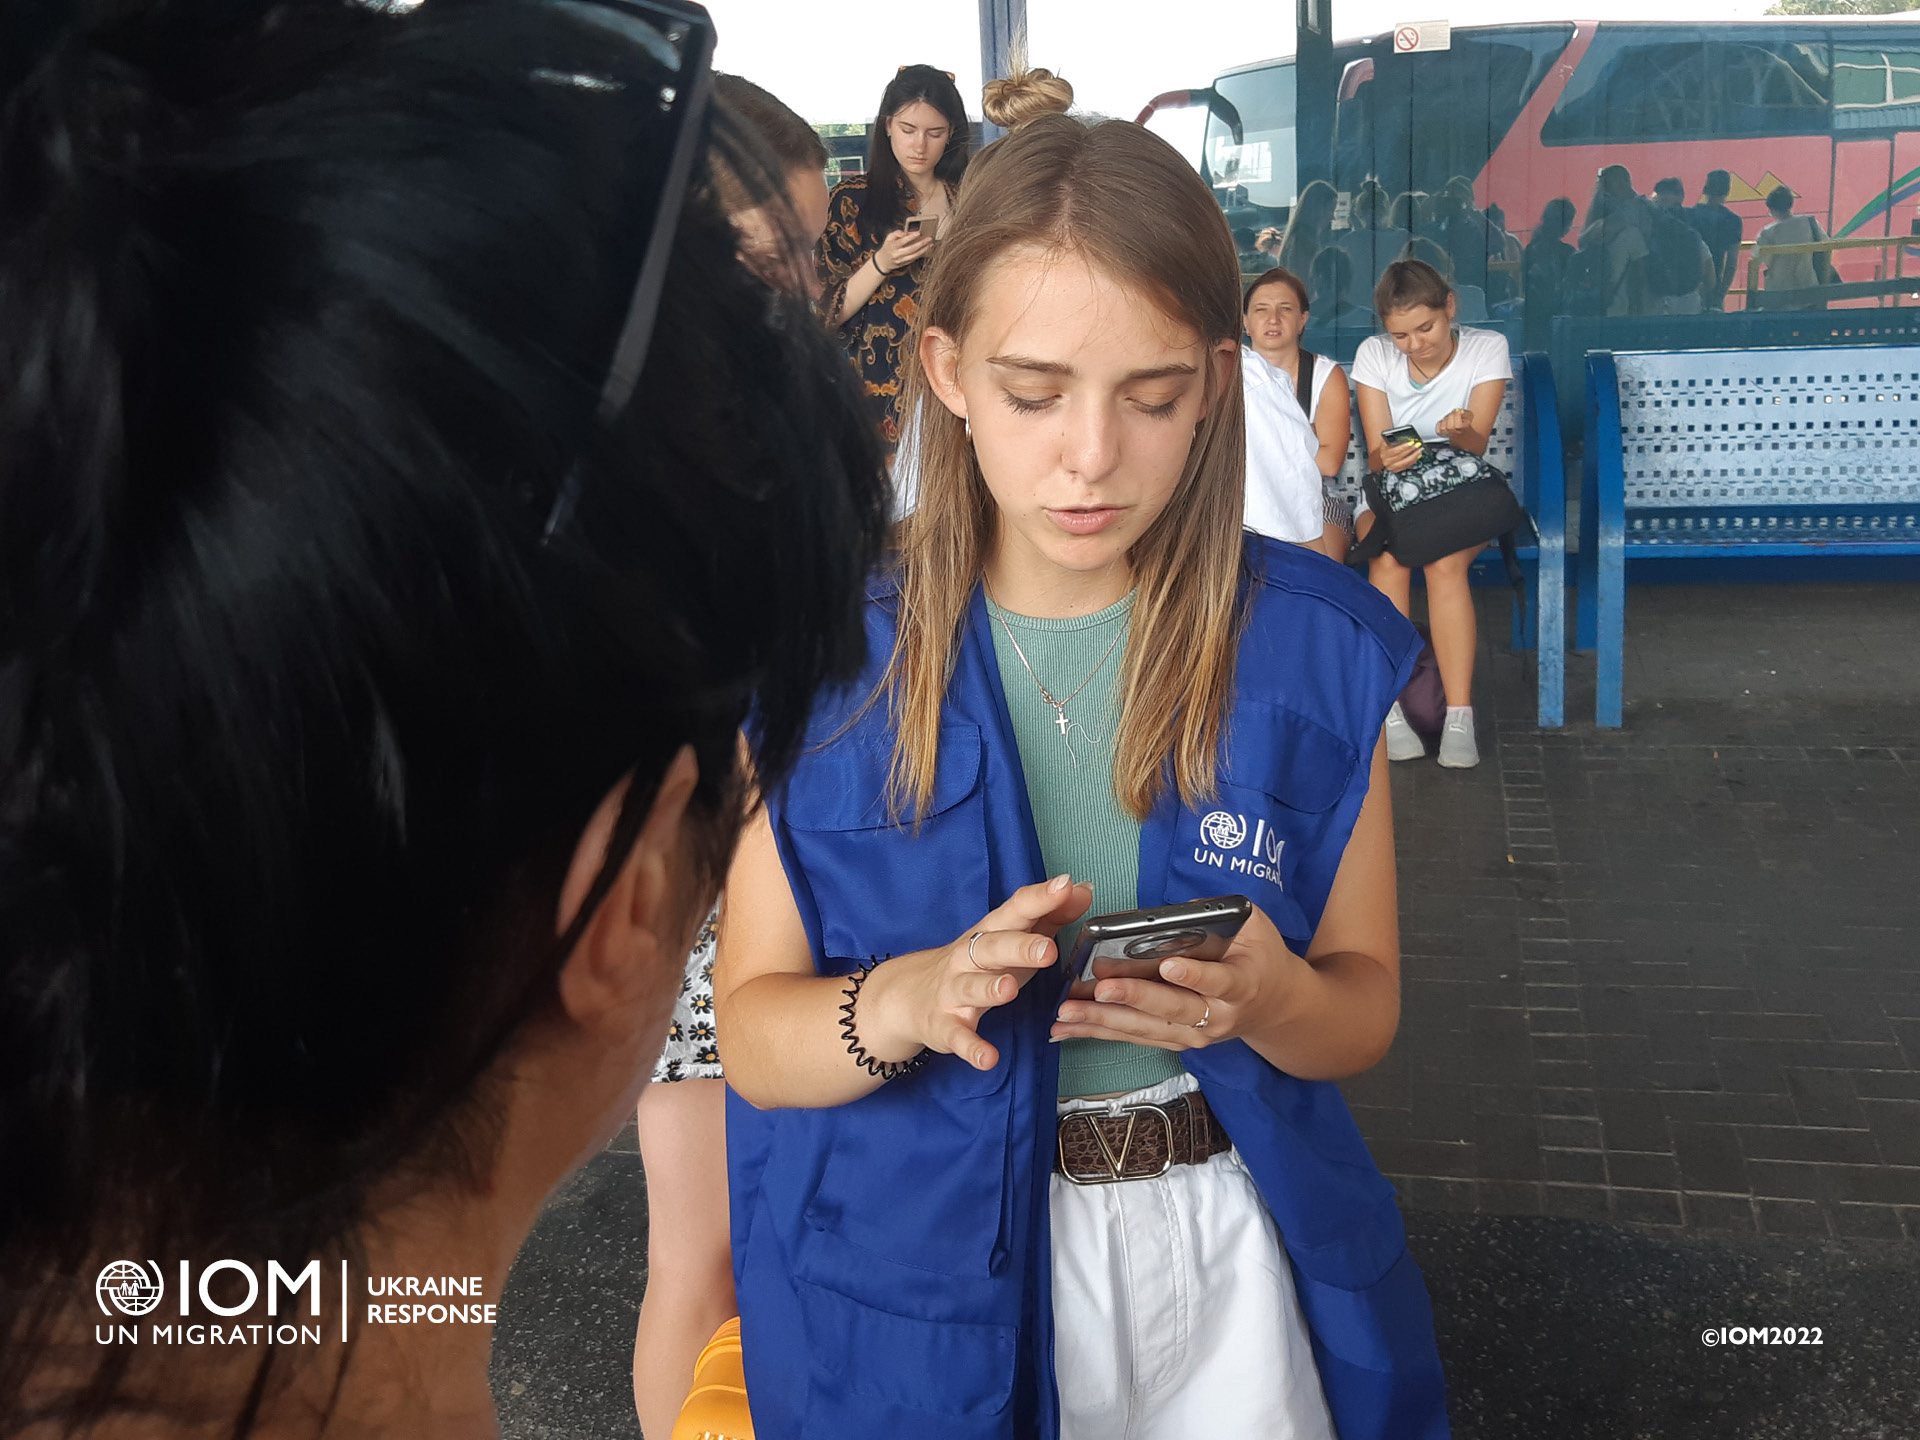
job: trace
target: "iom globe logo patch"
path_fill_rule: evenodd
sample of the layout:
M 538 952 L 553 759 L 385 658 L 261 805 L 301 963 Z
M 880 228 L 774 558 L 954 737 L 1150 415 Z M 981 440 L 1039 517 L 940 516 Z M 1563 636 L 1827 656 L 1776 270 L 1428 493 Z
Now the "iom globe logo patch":
M 1283 887 L 1282 863 L 1286 842 L 1263 817 L 1250 817 L 1239 813 L 1216 809 L 1201 817 L 1198 828 L 1200 844 L 1192 850 L 1195 863 L 1223 870 L 1232 875 L 1254 877 Z
M 164 1277 L 157 1262 L 151 1262 L 151 1275 L 137 1261 L 117 1260 L 106 1265 L 96 1278 L 96 1298 L 103 1312 L 111 1317 L 115 1309 L 131 1318 L 147 1315 L 159 1305 L 165 1293 Z
M 1245 817 L 1223 810 L 1214 810 L 1201 819 L 1200 832 L 1203 840 L 1213 848 L 1224 851 L 1238 849 L 1246 839 L 1247 829 Z

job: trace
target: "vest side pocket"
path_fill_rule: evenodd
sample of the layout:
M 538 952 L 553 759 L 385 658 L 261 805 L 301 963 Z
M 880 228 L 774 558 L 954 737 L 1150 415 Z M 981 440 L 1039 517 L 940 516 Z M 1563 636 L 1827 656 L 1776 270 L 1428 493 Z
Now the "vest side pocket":
M 922 1416 L 989 1417 L 1004 1411 L 1010 1403 L 1017 1366 L 1015 1326 L 917 1318 L 854 1300 L 836 1291 L 803 1280 L 796 1282 L 814 1373 L 808 1409 L 808 1432 L 839 1435 L 944 1435 L 944 1428 L 914 1422 Z
M 991 909 L 983 744 L 978 726 L 953 724 L 942 727 L 934 793 L 924 813 L 897 821 L 888 814 L 886 790 L 891 757 L 891 736 L 857 730 L 808 755 L 783 797 L 781 820 L 820 921 L 822 973 L 846 972 L 874 957 L 894 956 L 952 942 Z M 987 1276 L 1003 1263 L 1006 1151 L 1012 1103 L 1009 1056 L 991 1071 L 979 1072 L 955 1057 L 940 1054 L 919 1072 L 885 1084 L 861 1100 L 817 1114 L 810 1132 L 820 1179 L 806 1203 L 804 1223 L 823 1254 L 842 1244 L 869 1269 L 892 1265 L 945 1276 Z
M 1005 1266 L 1006 1164 L 1013 1098 L 1009 1080 L 1012 1062 L 1006 1057 L 990 1072 L 977 1072 L 954 1056 L 935 1056 L 922 1072 L 889 1083 L 874 1093 L 832 1112 L 825 1165 L 804 1213 L 808 1228 L 827 1238 L 820 1248 L 824 1256 L 838 1241 L 873 1260 L 937 1275 L 988 1277 Z

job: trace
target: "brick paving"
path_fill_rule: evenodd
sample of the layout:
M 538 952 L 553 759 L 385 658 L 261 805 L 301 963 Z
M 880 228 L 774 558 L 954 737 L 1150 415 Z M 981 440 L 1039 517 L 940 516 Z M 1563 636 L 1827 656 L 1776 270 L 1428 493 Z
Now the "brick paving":
M 1465 775 L 1422 762 L 1394 767 L 1404 958 L 1404 1022 L 1389 1059 L 1345 1087 L 1380 1165 L 1396 1182 L 1407 1210 L 1592 1218 L 1713 1231 L 1920 1240 L 1920 666 L 1920 586 L 1637 588 L 1630 614 L 1628 726 L 1618 731 L 1533 729 L 1526 691 L 1528 665 L 1485 643 L 1478 696 L 1484 764 Z M 1590 715 L 1590 662 L 1568 712 Z M 1493 632 L 1501 597 L 1487 595 L 1482 630 Z

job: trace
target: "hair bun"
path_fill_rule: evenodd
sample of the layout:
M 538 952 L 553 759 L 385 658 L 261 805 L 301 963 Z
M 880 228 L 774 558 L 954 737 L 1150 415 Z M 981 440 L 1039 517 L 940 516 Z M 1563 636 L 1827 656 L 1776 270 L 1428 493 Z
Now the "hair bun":
M 1070 83 L 1046 69 L 1018 66 L 1007 77 L 989 81 L 982 90 L 982 107 L 985 117 L 995 125 L 1010 131 L 1042 115 L 1067 112 L 1074 102 L 1074 91 Z

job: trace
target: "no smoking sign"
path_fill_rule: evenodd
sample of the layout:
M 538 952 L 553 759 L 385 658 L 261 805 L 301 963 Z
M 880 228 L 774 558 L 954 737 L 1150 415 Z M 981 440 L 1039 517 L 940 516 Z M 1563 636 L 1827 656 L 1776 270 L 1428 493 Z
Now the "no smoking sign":
M 1445 20 L 1406 22 L 1395 25 L 1393 33 L 1393 46 L 1395 53 L 1413 53 L 1431 51 L 1442 51 L 1450 49 L 1450 22 Z

